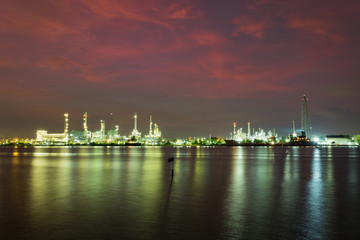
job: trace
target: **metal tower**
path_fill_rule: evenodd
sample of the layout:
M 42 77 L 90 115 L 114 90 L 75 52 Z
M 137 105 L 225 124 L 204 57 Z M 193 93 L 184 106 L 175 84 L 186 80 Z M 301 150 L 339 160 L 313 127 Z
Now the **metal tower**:
M 293 119 L 292 123 L 293 129 L 293 136 L 296 136 L 295 121 Z
M 67 113 L 64 114 L 65 119 L 64 126 L 64 133 L 65 139 L 63 140 L 68 141 L 69 137 L 68 132 L 68 118 L 69 114 Z
M 108 136 L 110 141 L 114 140 L 113 139 L 114 131 L 115 133 L 113 126 L 113 113 L 110 113 L 110 130 L 108 130 Z
M 112 131 L 113 130 L 113 113 L 110 113 L 110 130 Z M 111 131 L 111 135 L 112 133 Z
M 235 139 L 236 133 L 236 122 L 234 122 L 233 125 L 233 139 Z
M 134 119 L 134 130 L 138 131 L 137 130 L 137 112 L 135 112 Z
M 133 138 L 136 140 L 141 137 L 141 133 L 139 131 L 138 133 L 137 126 L 137 112 L 135 112 L 134 119 L 134 128 L 131 134 L 132 135 L 132 139 Z
M 100 131 L 103 137 L 105 136 L 105 121 L 104 120 L 100 120 L 101 127 Z
M 310 122 L 310 117 L 308 112 L 307 103 L 308 100 L 305 95 L 304 95 L 302 99 L 302 108 L 301 125 L 301 130 L 305 132 L 306 136 L 311 137 L 312 133 L 312 128 Z
M 87 113 L 86 111 L 83 116 L 83 127 L 86 134 L 87 135 L 88 128 L 87 125 L 87 116 L 88 118 Z
M 152 121 L 152 117 L 150 114 L 150 119 L 149 132 L 149 136 L 152 136 L 153 132 L 152 131 L 152 123 L 153 125 Z

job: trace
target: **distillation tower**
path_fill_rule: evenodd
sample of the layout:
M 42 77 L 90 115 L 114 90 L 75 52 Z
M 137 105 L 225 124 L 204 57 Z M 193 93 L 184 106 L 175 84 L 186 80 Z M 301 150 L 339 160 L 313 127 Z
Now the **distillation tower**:
M 234 122 L 233 125 L 233 139 L 235 139 L 236 133 L 236 122 Z
M 144 136 L 146 137 L 142 140 L 148 145 L 158 145 L 161 140 L 161 131 L 160 131 L 158 126 L 157 123 L 153 123 L 151 114 L 150 117 L 149 130 L 149 134 Z
M 152 130 L 152 125 L 153 125 L 152 121 L 152 117 L 150 114 L 150 120 L 149 133 L 150 137 L 153 133 Z
M 105 121 L 104 120 L 100 120 L 101 127 L 100 132 L 102 137 L 105 137 L 105 133 L 106 135 L 105 130 Z
M 67 142 L 68 142 L 69 138 L 68 129 L 69 126 L 68 121 L 68 115 L 69 117 L 68 113 L 65 113 L 64 115 L 65 119 L 64 126 L 64 141 Z
M 133 138 L 137 139 L 141 137 L 141 133 L 137 130 L 137 112 L 135 112 L 134 117 L 134 128 L 131 134 Z
M 88 118 L 87 113 L 86 111 L 83 116 L 83 127 L 84 129 L 85 135 L 86 137 L 88 132 L 87 121 L 87 116 Z

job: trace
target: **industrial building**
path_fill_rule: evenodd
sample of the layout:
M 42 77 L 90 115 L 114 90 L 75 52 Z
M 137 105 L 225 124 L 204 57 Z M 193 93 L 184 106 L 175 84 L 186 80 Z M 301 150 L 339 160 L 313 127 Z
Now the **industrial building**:
M 326 136 L 325 140 L 327 145 L 335 145 L 339 146 L 350 145 L 354 145 L 354 141 L 347 135 L 326 135 Z
M 62 143 L 66 143 L 69 141 L 68 126 L 68 113 L 65 113 L 64 115 L 65 119 L 64 126 L 64 132 L 62 133 L 49 133 L 45 130 L 37 130 L 37 136 L 36 141 L 42 143 L 47 142 Z
M 161 141 L 161 133 L 157 124 L 153 124 L 151 116 L 150 117 L 150 125 L 149 134 L 142 138 L 141 134 L 138 130 L 137 125 L 137 114 L 135 111 L 134 120 L 134 128 L 131 133 L 128 137 L 119 135 L 119 125 L 113 125 L 113 113 L 111 113 L 110 124 L 110 129 L 106 132 L 104 120 L 100 120 L 100 130 L 92 132 L 88 129 L 87 120 L 89 119 L 86 111 L 83 116 L 83 130 L 72 130 L 69 135 L 69 117 L 68 113 L 65 114 L 64 131 L 63 133 L 50 133 L 46 130 L 37 130 L 37 135 L 36 142 L 39 144 L 123 144 L 127 142 L 132 141 L 138 143 L 142 143 L 148 145 L 158 145 Z
M 158 126 L 157 123 L 153 123 L 152 120 L 152 116 L 150 115 L 149 133 L 148 135 L 145 135 L 145 137 L 143 140 L 146 145 L 156 145 L 160 144 L 161 140 L 162 140 L 161 135 L 161 131 L 160 131 Z

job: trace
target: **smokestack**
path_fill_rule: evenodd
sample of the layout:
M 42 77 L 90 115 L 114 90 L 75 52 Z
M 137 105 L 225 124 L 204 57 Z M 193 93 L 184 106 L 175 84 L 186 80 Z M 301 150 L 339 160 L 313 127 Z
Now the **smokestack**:
M 152 134 L 152 117 L 150 114 L 150 120 L 149 133 L 150 137 Z
M 105 121 L 104 120 L 100 120 L 101 126 L 101 130 L 99 131 L 103 134 L 101 135 L 105 135 Z
M 67 113 L 65 113 L 64 116 L 65 117 L 64 128 L 65 141 L 69 140 L 68 139 L 68 118 L 69 114 Z
M 114 130 L 113 129 L 113 113 L 110 113 L 110 131 Z
M 233 125 L 234 130 L 233 131 L 233 138 L 235 138 L 236 132 L 236 122 L 234 122 Z
M 134 119 L 134 130 L 137 130 L 137 112 L 135 112 Z
M 294 120 L 292 121 L 293 127 L 293 134 L 295 137 L 296 133 L 295 126 L 295 121 Z
M 86 134 L 87 134 L 88 129 L 87 124 L 87 116 L 88 118 L 87 113 L 86 111 L 83 116 L 83 127 Z

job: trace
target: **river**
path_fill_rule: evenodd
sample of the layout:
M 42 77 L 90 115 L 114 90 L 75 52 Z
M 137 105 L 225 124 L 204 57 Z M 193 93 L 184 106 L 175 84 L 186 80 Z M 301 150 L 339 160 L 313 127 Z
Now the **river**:
M 360 234 L 360 148 L 356 147 L 163 147 L 100 147 L 83 146 L 79 147 L 0 147 L 0 239 L 356 239 Z M 174 162 L 166 161 L 174 156 Z

